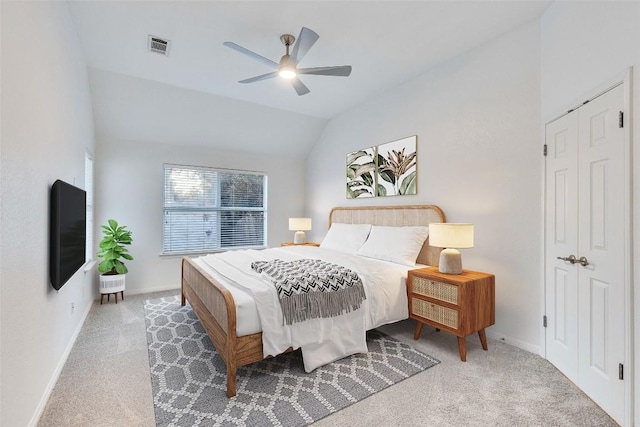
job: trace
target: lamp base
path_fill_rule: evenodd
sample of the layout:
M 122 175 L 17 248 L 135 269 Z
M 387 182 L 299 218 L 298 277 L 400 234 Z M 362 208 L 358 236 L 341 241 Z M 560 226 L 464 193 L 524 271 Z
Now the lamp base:
M 462 272 L 461 255 L 459 251 L 451 248 L 447 248 L 442 250 L 440 254 L 439 263 L 439 272 L 447 274 L 461 274 Z
M 306 236 L 304 231 L 296 231 L 294 235 L 294 244 L 298 245 L 299 244 L 305 244 L 306 242 Z

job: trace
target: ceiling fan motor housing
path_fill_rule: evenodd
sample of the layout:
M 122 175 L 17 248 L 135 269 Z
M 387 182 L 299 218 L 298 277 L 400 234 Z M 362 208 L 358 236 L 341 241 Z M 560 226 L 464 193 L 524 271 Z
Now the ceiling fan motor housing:
M 279 64 L 279 69 L 281 69 L 284 67 L 295 68 L 295 64 L 289 64 L 290 56 L 288 53 L 281 57 Z

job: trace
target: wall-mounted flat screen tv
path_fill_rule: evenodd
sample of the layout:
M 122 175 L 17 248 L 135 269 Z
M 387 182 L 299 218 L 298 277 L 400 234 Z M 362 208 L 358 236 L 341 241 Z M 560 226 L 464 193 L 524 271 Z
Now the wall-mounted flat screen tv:
M 85 262 L 86 242 L 86 191 L 57 179 L 51 187 L 50 200 L 50 276 L 52 286 L 58 291 Z

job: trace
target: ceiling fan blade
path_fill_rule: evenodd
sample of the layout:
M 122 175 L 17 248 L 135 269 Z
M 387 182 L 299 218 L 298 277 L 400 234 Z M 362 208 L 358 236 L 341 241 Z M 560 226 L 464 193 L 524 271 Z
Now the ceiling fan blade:
M 293 78 L 291 81 L 292 85 L 296 91 L 299 96 L 305 95 L 306 94 L 310 92 L 310 91 L 307 86 L 302 83 L 298 78 Z
M 222 43 L 226 46 L 249 57 L 262 63 L 268 66 L 273 69 L 278 69 L 279 64 L 247 49 L 232 42 L 227 41 L 227 42 Z
M 276 72 L 272 72 L 250 78 L 239 81 L 239 83 L 250 83 L 267 79 L 276 77 L 278 74 L 277 70 Z
M 292 52 L 290 56 L 290 61 L 297 65 L 303 58 L 318 39 L 319 35 L 313 31 L 305 27 L 302 27 L 301 31 L 296 41 Z
M 299 74 L 318 75 L 331 76 L 348 76 L 351 74 L 352 68 L 351 66 L 331 66 L 329 67 L 321 67 L 298 69 L 295 71 Z

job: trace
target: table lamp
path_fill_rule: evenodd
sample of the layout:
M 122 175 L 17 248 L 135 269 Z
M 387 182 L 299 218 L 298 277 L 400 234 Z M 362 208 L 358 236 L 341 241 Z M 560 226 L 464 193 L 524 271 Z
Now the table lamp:
M 312 229 L 312 218 L 289 218 L 289 231 L 296 231 L 294 235 L 294 244 L 306 244 L 306 238 L 305 231 L 308 231 Z
M 471 248 L 474 244 L 473 224 L 465 223 L 433 223 L 429 225 L 429 245 L 444 248 L 440 253 L 439 264 L 439 272 L 449 274 L 461 274 L 462 270 L 461 255 L 457 248 Z

